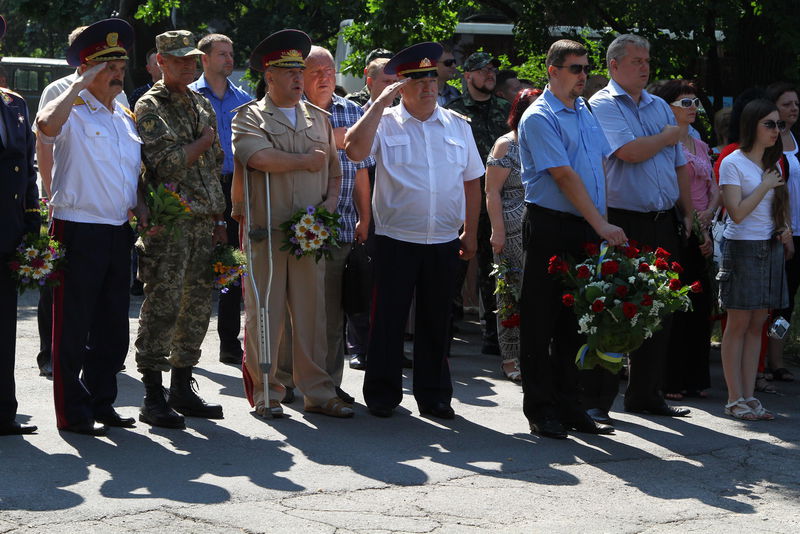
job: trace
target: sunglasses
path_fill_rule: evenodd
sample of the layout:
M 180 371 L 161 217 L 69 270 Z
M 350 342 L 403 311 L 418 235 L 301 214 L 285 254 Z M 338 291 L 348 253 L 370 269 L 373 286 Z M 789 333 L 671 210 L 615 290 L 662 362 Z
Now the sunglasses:
M 593 68 L 591 65 L 571 64 L 573 65 L 552 65 L 558 69 L 565 68 L 572 74 L 576 75 L 582 72 L 586 74 L 590 74 Z
M 456 60 L 454 59 L 448 59 L 441 62 L 447 67 L 451 67 L 455 65 L 456 64 Z
M 782 120 L 775 121 L 771 120 L 768 120 L 761 123 L 768 129 L 772 130 L 776 129 L 783 132 L 786 128 L 786 122 Z
M 677 100 L 669 104 L 676 107 L 689 108 L 701 108 L 701 102 L 699 98 L 682 98 L 684 99 Z

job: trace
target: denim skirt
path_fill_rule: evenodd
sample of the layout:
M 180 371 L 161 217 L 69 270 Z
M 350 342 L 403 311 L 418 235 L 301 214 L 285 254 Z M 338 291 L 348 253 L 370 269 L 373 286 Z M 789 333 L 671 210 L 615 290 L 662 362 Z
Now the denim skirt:
M 778 239 L 762 240 L 736 240 L 726 239 L 722 252 L 722 262 L 717 277 L 719 288 L 719 302 L 721 307 L 727 309 L 751 310 L 764 309 L 780 309 L 788 306 L 788 292 L 784 261 L 784 252 L 782 243 Z

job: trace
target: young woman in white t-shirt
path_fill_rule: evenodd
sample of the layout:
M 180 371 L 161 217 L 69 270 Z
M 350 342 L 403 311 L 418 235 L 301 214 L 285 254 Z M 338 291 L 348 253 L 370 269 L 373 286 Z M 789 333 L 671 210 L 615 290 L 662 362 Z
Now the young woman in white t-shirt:
M 740 121 L 740 148 L 724 159 L 720 168 L 720 181 L 724 205 L 731 220 L 726 227 L 722 263 L 718 277 L 720 288 L 720 303 L 728 312 L 727 326 L 722 341 L 722 362 L 728 392 L 727 415 L 746 420 L 769 420 L 774 418 L 753 395 L 761 343 L 761 332 L 769 310 L 785 307 L 788 303 L 784 265 L 784 253 L 793 254 L 792 237 L 788 208 L 788 192 L 778 164 L 782 154 L 782 144 L 778 142 L 780 132 L 785 126 L 774 103 L 764 99 L 756 99 L 745 106 Z

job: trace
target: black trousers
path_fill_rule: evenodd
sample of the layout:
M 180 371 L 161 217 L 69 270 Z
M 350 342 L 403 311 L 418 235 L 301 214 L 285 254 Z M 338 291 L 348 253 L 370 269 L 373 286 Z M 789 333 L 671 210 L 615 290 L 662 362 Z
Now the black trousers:
M 550 257 L 555 255 L 576 260 L 586 257 L 582 247 L 585 242 L 598 242 L 598 236 L 584 219 L 564 213 L 553 212 L 528 204 L 524 213 L 523 238 L 525 245 L 525 258 L 520 305 L 520 364 L 522 376 L 524 414 L 530 422 L 538 422 L 546 418 L 557 418 L 563 421 L 575 420 L 580 409 L 578 390 L 578 369 L 575 363 L 576 352 L 585 341 L 585 336 L 578 334 L 578 322 L 573 310 L 564 306 L 562 300 L 565 289 L 560 280 L 547 272 Z
M 0 254 L 0 425 L 4 425 L 14 421 L 18 404 L 15 395 L 15 382 L 14 378 L 17 307 L 17 290 L 7 264 L 13 254 Z
M 241 312 L 242 294 L 241 287 L 232 287 L 226 292 L 220 291 L 218 306 L 218 325 L 217 329 L 221 348 L 234 352 L 241 351 L 241 346 L 238 339 L 241 328 Z M 225 218 L 227 225 L 227 233 L 228 243 L 235 247 L 239 247 L 239 225 L 231 216 L 232 204 L 231 197 L 232 175 L 222 175 L 221 182 L 226 201 Z
M 412 297 L 416 291 L 415 328 L 413 360 L 413 394 L 419 405 L 428 406 L 441 402 L 449 404 L 453 393 L 448 361 L 452 301 L 455 289 L 455 277 L 459 264 L 459 240 L 433 245 L 414 244 L 379 235 L 375 237 L 376 250 L 375 271 L 374 311 L 363 391 L 366 404 L 372 408 L 393 408 L 400 404 L 403 395 L 402 387 L 403 334 Z
M 52 317 L 53 295 L 53 289 L 49 287 L 41 287 L 37 310 L 37 323 L 40 342 L 40 350 L 37 356 L 37 363 L 40 368 L 45 364 L 51 362 L 52 334 Z
M 129 343 L 129 309 L 130 257 L 134 234 L 128 223 L 119 226 L 71 222 L 55 219 L 53 229 L 54 236 L 65 246 L 67 262 L 63 283 L 54 289 L 53 338 L 53 360 L 54 392 L 57 424 L 58 428 L 92 421 L 95 417 L 109 413 L 117 395 L 116 375 L 123 366 Z
M 625 395 L 625 407 L 650 408 L 664 403 L 661 393 L 665 364 L 672 328 L 672 316 L 662 319 L 662 329 L 657 332 L 638 349 L 629 355 L 630 359 L 629 380 Z M 608 221 L 623 228 L 628 238 L 653 248 L 662 247 L 672 254 L 669 261 L 680 261 L 680 248 L 677 219 L 673 209 L 657 214 L 653 213 L 642 213 L 608 208 Z M 585 407 L 609 411 L 618 392 L 618 380 L 609 372 L 603 369 L 581 372 L 581 382 Z

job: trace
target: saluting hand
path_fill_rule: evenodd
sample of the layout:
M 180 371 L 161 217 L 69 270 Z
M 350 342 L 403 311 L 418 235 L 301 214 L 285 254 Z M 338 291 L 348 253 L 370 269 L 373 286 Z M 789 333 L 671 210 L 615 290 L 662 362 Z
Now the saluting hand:
M 377 97 L 376 103 L 380 103 L 384 107 L 391 105 L 400 89 L 400 88 L 411 80 L 410 78 L 406 78 L 391 84 L 384 88 L 384 89 L 378 98 Z
M 102 62 L 90 68 L 89 68 L 76 78 L 74 84 L 81 89 L 87 88 L 99 73 L 101 71 L 105 69 L 108 64 L 104 62 Z

